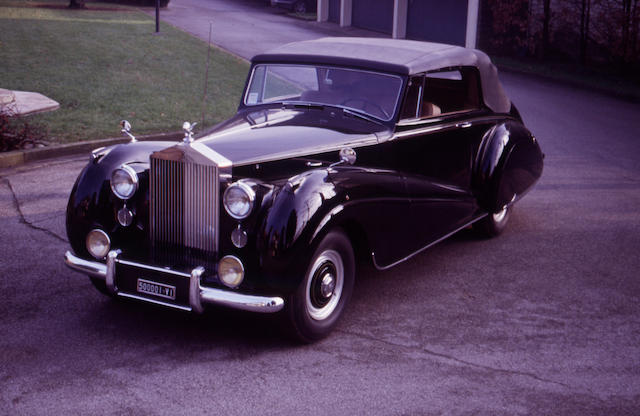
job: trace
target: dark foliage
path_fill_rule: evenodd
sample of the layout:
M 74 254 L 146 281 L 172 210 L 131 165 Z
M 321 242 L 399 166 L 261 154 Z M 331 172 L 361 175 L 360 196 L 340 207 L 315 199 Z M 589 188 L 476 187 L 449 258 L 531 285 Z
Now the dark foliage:
M 47 132 L 46 128 L 40 125 L 27 122 L 24 118 L 15 115 L 11 108 L 3 107 L 0 111 L 0 152 L 24 149 L 36 147 L 40 145 L 46 145 Z
M 636 73 L 640 68 L 640 0 L 483 0 L 481 4 L 479 35 L 479 47 L 496 55 L 537 58 L 556 61 L 573 62 L 586 66 L 607 67 L 610 71 L 620 73 Z

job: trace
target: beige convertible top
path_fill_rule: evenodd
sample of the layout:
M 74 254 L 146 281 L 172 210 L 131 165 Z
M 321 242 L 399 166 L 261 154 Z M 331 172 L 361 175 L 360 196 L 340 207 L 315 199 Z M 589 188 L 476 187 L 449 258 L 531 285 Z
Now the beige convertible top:
M 479 70 L 485 104 L 495 112 L 508 113 L 511 107 L 510 100 L 505 94 L 497 74 L 497 70 L 487 55 L 483 51 L 445 44 L 407 40 L 382 38 L 357 38 L 331 37 L 314 40 L 290 43 L 276 48 L 266 53 L 255 56 L 251 61 L 255 63 L 281 62 L 349 66 L 408 75 L 460 66 L 473 66 Z

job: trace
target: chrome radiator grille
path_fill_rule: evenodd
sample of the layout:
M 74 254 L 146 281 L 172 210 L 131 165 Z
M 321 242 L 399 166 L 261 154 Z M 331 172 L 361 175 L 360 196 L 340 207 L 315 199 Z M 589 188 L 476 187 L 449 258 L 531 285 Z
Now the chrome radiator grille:
M 213 253 L 217 251 L 218 202 L 218 169 L 216 165 L 204 165 L 156 158 L 152 156 L 150 160 L 150 233 L 152 241 L 193 248 Z

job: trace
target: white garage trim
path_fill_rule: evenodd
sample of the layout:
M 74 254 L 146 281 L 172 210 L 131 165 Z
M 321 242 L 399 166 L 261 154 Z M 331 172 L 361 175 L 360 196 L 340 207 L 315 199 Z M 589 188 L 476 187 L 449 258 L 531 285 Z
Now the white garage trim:
M 468 48 L 476 48 L 477 30 L 478 16 L 479 4 L 479 0 L 468 0 L 466 36 L 465 46 Z
M 352 26 L 352 13 L 353 9 L 352 0 L 341 0 L 340 11 L 340 26 L 343 27 Z
M 406 38 L 406 33 L 408 14 L 408 0 L 394 0 L 394 12 L 393 21 L 392 38 Z
M 330 0 L 317 0 L 317 21 L 320 22 L 324 22 L 328 21 L 329 17 L 329 4 Z

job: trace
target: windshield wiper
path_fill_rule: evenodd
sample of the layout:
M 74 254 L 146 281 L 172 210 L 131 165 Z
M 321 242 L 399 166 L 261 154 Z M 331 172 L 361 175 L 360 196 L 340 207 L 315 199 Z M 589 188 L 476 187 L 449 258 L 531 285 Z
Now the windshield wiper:
M 323 103 L 319 103 L 303 101 L 283 101 L 282 103 L 283 107 L 288 107 L 309 109 L 313 109 L 322 110 L 326 107 L 336 108 L 342 110 L 343 114 L 358 118 L 363 120 L 373 122 L 377 124 L 383 124 L 379 119 L 364 112 L 338 105 Z
M 286 106 L 297 108 L 316 109 L 320 110 L 324 109 L 324 105 L 322 104 L 303 101 L 283 101 L 282 104 L 283 107 L 288 107 Z
M 374 122 L 378 124 L 382 124 L 381 121 L 376 118 L 372 116 L 370 116 L 366 113 L 344 107 L 340 107 L 345 115 L 346 114 L 368 121 L 373 122 Z

